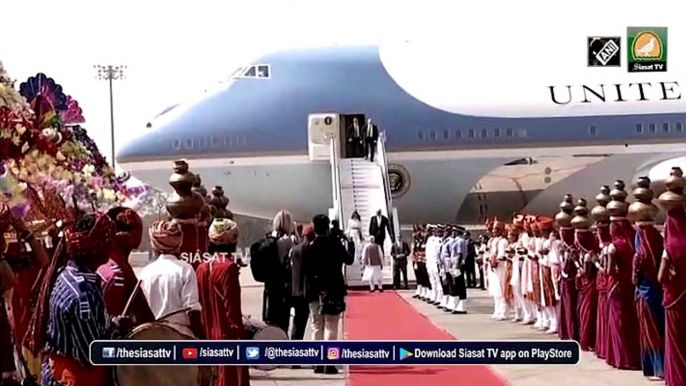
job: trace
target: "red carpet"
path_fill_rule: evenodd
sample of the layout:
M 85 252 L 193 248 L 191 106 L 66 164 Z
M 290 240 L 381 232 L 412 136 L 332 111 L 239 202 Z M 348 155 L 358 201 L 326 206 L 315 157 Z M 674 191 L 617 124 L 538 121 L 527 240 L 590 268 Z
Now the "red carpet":
M 345 339 L 352 340 L 451 340 L 455 338 L 435 325 L 428 319 L 417 311 L 396 293 L 391 291 L 382 293 L 369 293 L 351 292 L 349 296 L 345 322 Z M 395 366 L 391 367 L 373 366 L 350 366 L 348 386 L 380 386 L 384 385 L 407 386 L 506 386 L 509 384 L 498 376 L 487 366 Z

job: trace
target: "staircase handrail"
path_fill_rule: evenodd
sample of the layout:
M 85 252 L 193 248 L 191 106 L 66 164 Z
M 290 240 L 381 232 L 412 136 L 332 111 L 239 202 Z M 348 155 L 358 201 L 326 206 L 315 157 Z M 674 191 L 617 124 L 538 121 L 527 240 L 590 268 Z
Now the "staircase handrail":
M 386 131 L 379 132 L 379 140 L 377 146 L 377 152 L 379 163 L 381 167 L 385 194 L 386 199 L 387 213 L 393 237 L 397 237 L 398 236 L 393 219 L 393 205 L 388 170 L 387 156 L 385 147 L 386 137 Z
M 339 222 L 343 221 L 342 194 L 341 179 L 339 159 L 340 155 L 338 148 L 338 142 L 333 134 L 330 138 L 330 156 L 332 172 L 332 178 L 333 200 L 334 208 L 338 217 Z
M 332 179 L 333 203 L 335 211 L 338 217 L 339 223 L 342 223 L 343 219 L 342 194 L 341 179 L 339 160 L 340 154 L 337 140 L 335 135 L 331 135 L 329 139 L 330 141 L 330 158 Z M 343 264 L 343 276 L 345 284 L 347 285 L 347 266 Z

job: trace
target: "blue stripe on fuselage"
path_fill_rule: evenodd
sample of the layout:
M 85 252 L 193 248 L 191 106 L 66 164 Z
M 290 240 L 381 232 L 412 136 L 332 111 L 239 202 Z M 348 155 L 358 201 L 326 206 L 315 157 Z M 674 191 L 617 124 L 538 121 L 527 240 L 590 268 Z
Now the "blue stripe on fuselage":
M 229 156 L 233 153 L 307 153 L 307 115 L 314 113 L 328 112 L 345 113 L 363 113 L 374 120 L 387 134 L 389 152 L 461 147 L 489 147 L 539 144 L 586 145 L 611 143 L 633 143 L 650 140 L 684 139 L 684 132 L 675 130 L 677 121 L 685 127 L 684 114 L 670 114 L 540 118 L 495 118 L 466 116 L 435 109 L 418 100 L 399 87 L 385 70 L 379 57 L 378 46 L 352 47 L 330 47 L 288 50 L 267 55 L 254 62 L 271 66 L 271 79 L 237 79 L 223 91 L 209 94 L 199 101 L 170 111 L 177 116 L 157 127 L 153 122 L 153 131 L 132 141 L 121 149 L 118 156 L 119 162 L 168 157 L 202 157 L 209 154 Z M 664 122 L 672 125 L 669 132 L 662 131 Z M 643 124 L 643 133 L 637 133 L 636 124 Z M 656 124 L 656 132 L 650 132 L 648 124 Z

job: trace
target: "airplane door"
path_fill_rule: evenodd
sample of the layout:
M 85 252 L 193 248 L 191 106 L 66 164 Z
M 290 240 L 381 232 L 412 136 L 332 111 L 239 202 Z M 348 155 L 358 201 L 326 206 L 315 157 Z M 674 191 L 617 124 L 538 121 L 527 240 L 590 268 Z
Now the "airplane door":
M 328 161 L 330 158 L 330 147 L 329 149 L 330 138 L 333 136 L 337 137 L 340 143 L 340 117 L 338 114 L 329 113 L 325 114 L 312 114 L 308 116 L 308 144 L 309 156 L 311 161 Z

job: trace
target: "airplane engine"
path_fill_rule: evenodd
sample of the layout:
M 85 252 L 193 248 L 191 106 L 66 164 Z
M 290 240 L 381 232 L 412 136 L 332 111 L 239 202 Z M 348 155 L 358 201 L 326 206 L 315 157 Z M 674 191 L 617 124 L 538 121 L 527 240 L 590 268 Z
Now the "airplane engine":
M 665 183 L 670 174 L 671 168 L 674 167 L 679 167 L 686 171 L 686 156 L 684 157 L 673 158 L 650 165 L 638 170 L 631 182 L 630 185 L 633 190 L 636 186 L 635 183 L 639 177 L 648 176 L 652 182 L 651 186 L 655 193 L 655 198 L 665 191 Z

